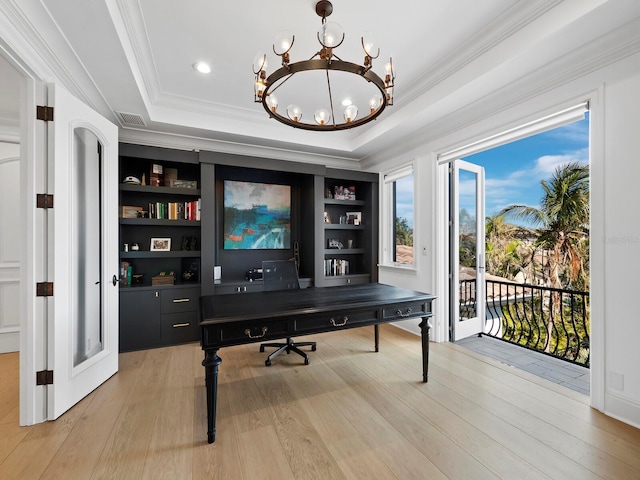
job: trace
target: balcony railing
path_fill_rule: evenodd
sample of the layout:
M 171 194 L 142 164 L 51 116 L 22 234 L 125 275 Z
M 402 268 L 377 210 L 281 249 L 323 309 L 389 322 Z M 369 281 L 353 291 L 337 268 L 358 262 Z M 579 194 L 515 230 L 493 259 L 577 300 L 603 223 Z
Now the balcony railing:
M 492 280 L 486 280 L 486 321 L 483 334 L 487 335 L 579 365 L 589 367 L 590 359 L 590 349 L 589 292 L 569 290 Z M 460 280 L 460 318 L 467 318 L 476 310 L 475 299 L 475 279 Z

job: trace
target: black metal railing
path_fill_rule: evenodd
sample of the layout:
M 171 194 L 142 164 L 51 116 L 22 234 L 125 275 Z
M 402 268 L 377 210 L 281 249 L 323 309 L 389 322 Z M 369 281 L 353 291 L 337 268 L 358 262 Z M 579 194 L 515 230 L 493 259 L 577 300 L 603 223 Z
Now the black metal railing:
M 590 361 L 590 347 L 589 292 L 570 290 L 491 280 L 486 280 L 486 322 L 483 334 L 527 348 L 576 364 L 589 367 Z M 460 318 L 475 316 L 476 309 L 475 280 L 460 280 Z

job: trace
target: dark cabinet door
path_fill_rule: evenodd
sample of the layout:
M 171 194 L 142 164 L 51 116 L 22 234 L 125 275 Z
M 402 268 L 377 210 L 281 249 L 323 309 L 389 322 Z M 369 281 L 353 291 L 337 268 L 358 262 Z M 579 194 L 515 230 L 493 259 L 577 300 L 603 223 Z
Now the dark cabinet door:
M 119 339 L 121 352 L 157 347 L 161 340 L 161 299 L 159 290 L 140 290 L 133 289 L 120 291 L 120 325 Z

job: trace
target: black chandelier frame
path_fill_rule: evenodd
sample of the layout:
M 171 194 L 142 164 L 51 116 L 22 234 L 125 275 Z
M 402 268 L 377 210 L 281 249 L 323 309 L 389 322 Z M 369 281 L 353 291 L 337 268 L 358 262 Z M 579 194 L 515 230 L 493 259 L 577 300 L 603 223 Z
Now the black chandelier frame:
M 273 46 L 274 53 L 282 58 L 282 66 L 267 77 L 264 68 L 267 59 L 264 54 L 258 71 L 253 70 L 256 77 L 256 86 L 254 101 L 262 103 L 263 107 L 270 117 L 286 125 L 304 130 L 319 131 L 336 131 L 349 129 L 364 125 L 378 118 L 387 106 L 393 106 L 393 93 L 395 78 L 392 60 L 384 80 L 372 70 L 372 60 L 378 57 L 379 53 L 373 58 L 367 51 L 364 44 L 364 38 L 360 38 L 365 55 L 364 65 L 341 60 L 332 51 L 343 43 L 344 37 L 344 32 L 342 38 L 334 47 L 328 47 L 323 44 L 318 33 L 318 40 L 324 47 L 310 59 L 296 62 L 289 63 L 289 52 L 295 41 L 294 35 L 291 44 L 285 53 L 278 54 Z M 326 72 L 327 87 L 330 107 L 330 122 L 323 124 L 303 122 L 278 113 L 277 108 L 271 108 L 268 102 L 269 96 L 282 86 L 294 75 L 301 72 L 322 70 Z M 338 71 L 356 75 L 375 86 L 380 94 L 379 105 L 370 107 L 368 115 L 348 121 L 336 123 L 331 86 L 329 75 L 329 71 Z M 324 26 L 327 17 L 333 12 L 331 2 L 324 0 L 316 3 L 316 13 L 321 17 Z

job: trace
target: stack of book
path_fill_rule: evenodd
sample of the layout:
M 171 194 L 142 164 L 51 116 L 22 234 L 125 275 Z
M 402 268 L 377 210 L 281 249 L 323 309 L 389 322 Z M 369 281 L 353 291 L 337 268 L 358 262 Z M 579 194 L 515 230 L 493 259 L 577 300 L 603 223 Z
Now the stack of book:
M 325 259 L 325 276 L 330 276 L 349 275 L 349 261 L 347 260 L 336 258 Z
M 132 284 L 132 266 L 126 261 L 122 261 L 124 262 L 121 262 L 120 275 L 121 280 L 122 278 L 122 285 L 127 286 Z
M 184 202 L 150 202 L 148 211 L 149 213 L 149 218 L 154 219 L 185 220 L 189 220 L 200 221 L 200 213 L 201 199 L 192 201 Z

